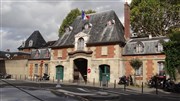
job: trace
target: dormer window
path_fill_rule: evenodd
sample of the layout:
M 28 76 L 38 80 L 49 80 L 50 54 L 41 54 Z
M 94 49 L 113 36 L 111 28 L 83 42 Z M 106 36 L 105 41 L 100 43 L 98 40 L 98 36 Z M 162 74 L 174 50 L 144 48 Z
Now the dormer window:
M 157 45 L 157 49 L 156 47 L 157 52 L 162 52 L 163 50 L 163 45 L 159 42 Z
M 92 26 L 92 24 L 91 23 L 87 23 L 84 25 L 84 29 L 87 30 L 91 28 Z
M 109 25 L 112 25 L 112 23 L 113 22 L 109 21 L 108 20 L 107 25 L 111 26 Z
M 77 46 L 78 44 L 77 50 L 84 50 L 84 39 L 82 37 L 78 39 L 78 43 Z
M 32 47 L 33 43 L 33 41 L 31 39 L 29 42 L 29 47 Z
M 25 41 L 22 42 L 22 47 L 25 47 Z
M 144 51 L 144 47 L 143 43 L 139 42 L 136 44 L 135 50 L 136 48 L 136 53 L 142 53 Z
M 74 27 L 70 26 L 65 28 L 65 32 L 69 32 L 73 30 L 73 28 Z
M 110 25 L 115 24 L 115 20 L 111 19 L 113 20 L 109 20 L 107 23 L 107 25 L 112 26 Z

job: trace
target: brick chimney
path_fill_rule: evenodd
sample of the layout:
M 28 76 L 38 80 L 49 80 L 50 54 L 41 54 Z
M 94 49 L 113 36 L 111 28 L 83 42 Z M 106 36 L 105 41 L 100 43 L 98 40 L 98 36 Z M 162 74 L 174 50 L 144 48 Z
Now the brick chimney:
M 130 8 L 128 3 L 126 2 L 125 1 L 124 8 L 124 27 L 125 27 L 124 31 L 125 35 L 124 35 L 126 39 L 129 39 L 130 37 Z

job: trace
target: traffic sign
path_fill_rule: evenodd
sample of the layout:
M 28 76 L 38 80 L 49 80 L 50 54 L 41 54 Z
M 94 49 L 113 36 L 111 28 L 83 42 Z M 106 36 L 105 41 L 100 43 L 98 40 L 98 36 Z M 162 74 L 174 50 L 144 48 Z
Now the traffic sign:
M 88 67 L 87 72 L 90 73 L 91 71 L 90 67 L 89 69 Z

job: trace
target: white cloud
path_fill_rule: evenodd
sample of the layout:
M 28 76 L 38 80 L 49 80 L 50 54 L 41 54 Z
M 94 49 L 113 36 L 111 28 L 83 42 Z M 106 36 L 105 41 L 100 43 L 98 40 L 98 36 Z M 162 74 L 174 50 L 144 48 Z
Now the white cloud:
M 17 51 L 17 49 L 21 44 L 24 39 L 29 37 L 35 30 L 39 30 L 47 42 L 48 41 L 53 40 L 57 40 L 58 38 L 58 30 L 61 23 L 71 9 L 78 8 L 81 10 L 85 10 L 90 9 L 96 10 L 98 12 L 109 10 L 114 10 L 120 19 L 123 24 L 123 11 L 124 1 L 120 0 L 115 1 L 111 2 L 109 0 L 106 2 L 97 2 L 97 0 L 85 2 L 83 0 L 79 1 L 74 0 L 68 1 L 62 1 L 54 0 L 50 1 L 46 0 L 42 0 L 45 2 L 43 2 L 40 0 L 30 0 L 27 2 L 22 0 L 19 2 L 15 2 L 18 0 L 9 0 L 9 2 L 3 2 L 2 5 L 2 10 L 1 14 L 2 22 L 0 22 L 2 26 L 1 25 L 2 31 L 1 38 L 1 48 L 0 50 L 5 50 L 9 48 L 13 51 Z

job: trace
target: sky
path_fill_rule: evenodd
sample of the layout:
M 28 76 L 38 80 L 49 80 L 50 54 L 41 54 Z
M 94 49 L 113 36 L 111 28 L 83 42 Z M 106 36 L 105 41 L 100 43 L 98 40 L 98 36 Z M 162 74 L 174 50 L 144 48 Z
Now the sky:
M 110 10 L 114 10 L 117 15 L 122 23 L 124 23 L 124 5 L 125 1 L 129 2 L 130 4 L 131 0 L 0 0 L 0 51 L 5 51 L 10 48 L 10 51 L 18 51 L 17 49 L 34 31 L 39 30 L 42 35 L 46 41 L 51 41 L 59 39 L 58 34 L 58 30 L 63 20 L 69 12 L 73 9 L 78 8 L 81 10 L 86 10 L 91 9 L 96 11 L 97 12 L 101 12 Z

